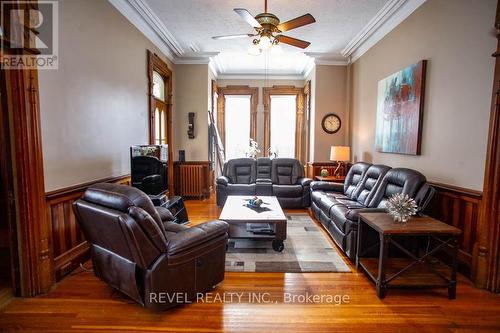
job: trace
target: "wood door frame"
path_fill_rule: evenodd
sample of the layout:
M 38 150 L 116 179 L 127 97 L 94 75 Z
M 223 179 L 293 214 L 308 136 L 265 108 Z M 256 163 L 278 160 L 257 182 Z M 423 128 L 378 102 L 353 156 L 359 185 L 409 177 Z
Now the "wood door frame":
M 311 80 L 308 80 L 305 85 L 303 89 L 304 99 L 304 114 L 305 122 L 304 120 L 305 127 L 304 132 L 305 130 L 305 146 L 304 144 L 305 150 L 304 155 L 305 163 L 310 162 L 310 141 L 311 119 L 311 98 L 312 93 Z
M 47 222 L 44 180 L 39 94 L 38 71 L 35 67 L 28 69 L 0 70 L 0 75 L 5 84 L 5 89 L 2 95 L 2 112 L 6 112 L 9 124 L 10 138 L 9 142 L 10 156 L 6 156 L 11 163 L 12 171 L 13 196 L 15 203 L 15 214 L 17 238 L 17 258 L 13 258 L 19 265 L 19 280 L 16 284 L 16 295 L 27 297 L 34 296 L 48 291 L 54 283 L 53 259 L 51 245 L 51 226 Z M 39 50 L 25 47 L 17 52 L 20 54 L 37 55 Z M 27 9 L 37 9 L 38 2 L 34 0 L 24 4 Z M 10 35 L 8 24 L 4 28 L 4 38 Z
M 229 85 L 225 87 L 217 87 L 218 98 L 217 119 L 217 124 L 221 138 L 224 148 L 226 147 L 225 136 L 225 99 L 227 95 L 238 95 L 242 96 L 249 95 L 250 97 L 250 138 L 256 141 L 257 139 L 257 107 L 258 103 L 259 87 L 251 87 L 247 85 Z
M 484 288 L 494 292 L 500 292 L 500 222 L 499 218 L 500 210 L 500 63 L 499 59 L 500 55 L 500 0 L 497 4 L 495 27 L 497 31 L 497 48 L 492 56 L 496 58 L 495 64 L 491 106 L 487 152 L 484 175 L 483 193 L 483 197 L 479 212 L 478 229 L 477 228 L 478 240 L 475 245 L 473 260 L 473 276 L 476 286 Z
M 153 94 L 153 71 L 157 72 L 162 75 L 165 81 L 165 98 L 167 117 L 167 122 L 166 126 L 167 130 L 168 158 L 168 186 L 169 196 L 174 196 L 174 174 L 173 151 L 172 117 L 173 104 L 172 99 L 173 94 L 172 87 L 173 76 L 172 72 L 166 63 L 160 57 L 149 50 L 147 50 L 147 66 L 148 88 L 148 93 L 149 97 L 148 101 L 149 117 L 149 140 L 150 144 L 155 144 L 155 135 L 154 131 L 155 125 L 154 121 L 155 109 L 155 98 Z
M 264 87 L 263 90 L 264 116 L 264 155 L 267 157 L 270 146 L 270 123 L 271 101 L 271 95 L 283 95 L 296 96 L 296 118 L 295 141 L 295 157 L 303 162 L 302 159 L 302 145 L 304 125 L 304 88 L 286 85 L 275 85 L 272 87 Z

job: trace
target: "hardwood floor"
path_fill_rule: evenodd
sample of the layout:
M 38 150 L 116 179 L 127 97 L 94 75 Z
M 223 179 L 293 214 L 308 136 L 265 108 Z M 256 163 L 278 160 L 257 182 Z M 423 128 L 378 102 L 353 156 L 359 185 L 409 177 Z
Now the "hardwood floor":
M 28 299 L 16 298 L 0 311 L 0 331 L 33 332 L 220 332 L 224 331 L 243 332 L 346 332 L 351 331 L 368 332 L 372 331 L 383 332 L 397 331 L 412 332 L 456 332 L 471 331 L 500 332 L 500 296 L 475 288 L 464 278 L 460 276 L 456 300 L 448 300 L 446 290 L 423 291 L 391 290 L 383 301 L 376 298 L 374 286 L 363 273 L 356 273 L 351 264 L 353 273 L 226 273 L 226 279 L 210 296 L 226 296 L 226 303 L 199 303 L 182 306 L 163 312 L 152 312 L 137 305 L 95 278 L 92 273 L 79 270 L 57 284 L 49 294 L 40 297 Z M 304 304 L 284 302 L 284 293 L 291 295 L 317 294 L 322 295 L 347 295 L 350 302 L 338 305 L 332 303 Z M 219 212 L 212 199 L 205 201 L 187 201 L 188 212 L 194 224 L 217 217 Z M 248 292 L 272 303 L 260 304 L 249 300 Z M 245 293 L 240 302 L 228 298 L 231 293 Z

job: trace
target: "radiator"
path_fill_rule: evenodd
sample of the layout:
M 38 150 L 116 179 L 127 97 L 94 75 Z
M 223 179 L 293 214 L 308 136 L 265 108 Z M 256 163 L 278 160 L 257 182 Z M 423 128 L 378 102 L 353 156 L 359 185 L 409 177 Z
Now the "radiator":
M 205 166 L 203 165 L 179 165 L 179 195 L 187 197 L 203 197 L 206 191 Z

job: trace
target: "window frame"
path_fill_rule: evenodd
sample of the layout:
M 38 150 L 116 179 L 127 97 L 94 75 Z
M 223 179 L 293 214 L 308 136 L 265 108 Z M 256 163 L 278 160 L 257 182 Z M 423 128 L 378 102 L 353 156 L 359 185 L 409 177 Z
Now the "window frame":
M 173 96 L 172 85 L 173 77 L 172 72 L 166 63 L 160 57 L 149 50 L 147 50 L 147 67 L 148 89 L 148 106 L 149 128 L 149 144 L 155 144 L 155 107 L 157 102 L 166 105 L 166 123 L 164 124 L 167 133 L 166 138 L 166 143 L 168 146 L 168 196 L 174 196 L 174 178 L 173 151 L 172 128 L 172 94 Z M 156 98 L 153 94 L 153 72 L 156 72 L 162 76 L 165 84 L 164 85 L 165 93 L 164 91 L 165 101 Z
M 301 162 L 305 163 L 305 157 L 302 156 L 302 147 L 303 137 L 305 136 L 304 129 L 304 88 L 301 88 L 293 86 L 276 85 L 272 87 L 264 87 L 263 90 L 264 116 L 264 153 L 267 157 L 270 146 L 270 112 L 272 112 L 271 107 L 271 95 L 296 95 L 296 118 L 295 141 L 295 158 L 301 160 Z
M 259 88 L 246 86 L 229 85 L 225 87 L 218 87 L 217 92 L 218 92 L 217 107 L 217 125 L 221 138 L 222 143 L 224 147 L 226 147 L 225 136 L 225 95 L 245 95 L 250 96 L 250 138 L 257 140 L 257 106 L 258 102 Z

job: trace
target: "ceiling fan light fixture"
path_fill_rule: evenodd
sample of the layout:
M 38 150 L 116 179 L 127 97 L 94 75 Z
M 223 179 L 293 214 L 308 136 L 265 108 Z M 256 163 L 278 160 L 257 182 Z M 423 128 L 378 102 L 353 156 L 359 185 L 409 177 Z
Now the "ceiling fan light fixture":
M 264 50 L 270 48 L 272 45 L 271 39 L 267 36 L 266 37 L 265 35 L 261 37 L 259 41 L 259 47 Z
M 271 54 L 276 55 L 280 55 L 284 53 L 283 49 L 282 49 L 281 45 L 277 44 L 276 42 L 271 48 Z
M 253 56 L 257 56 L 261 54 L 262 51 L 258 44 L 253 43 L 248 49 L 248 54 Z

